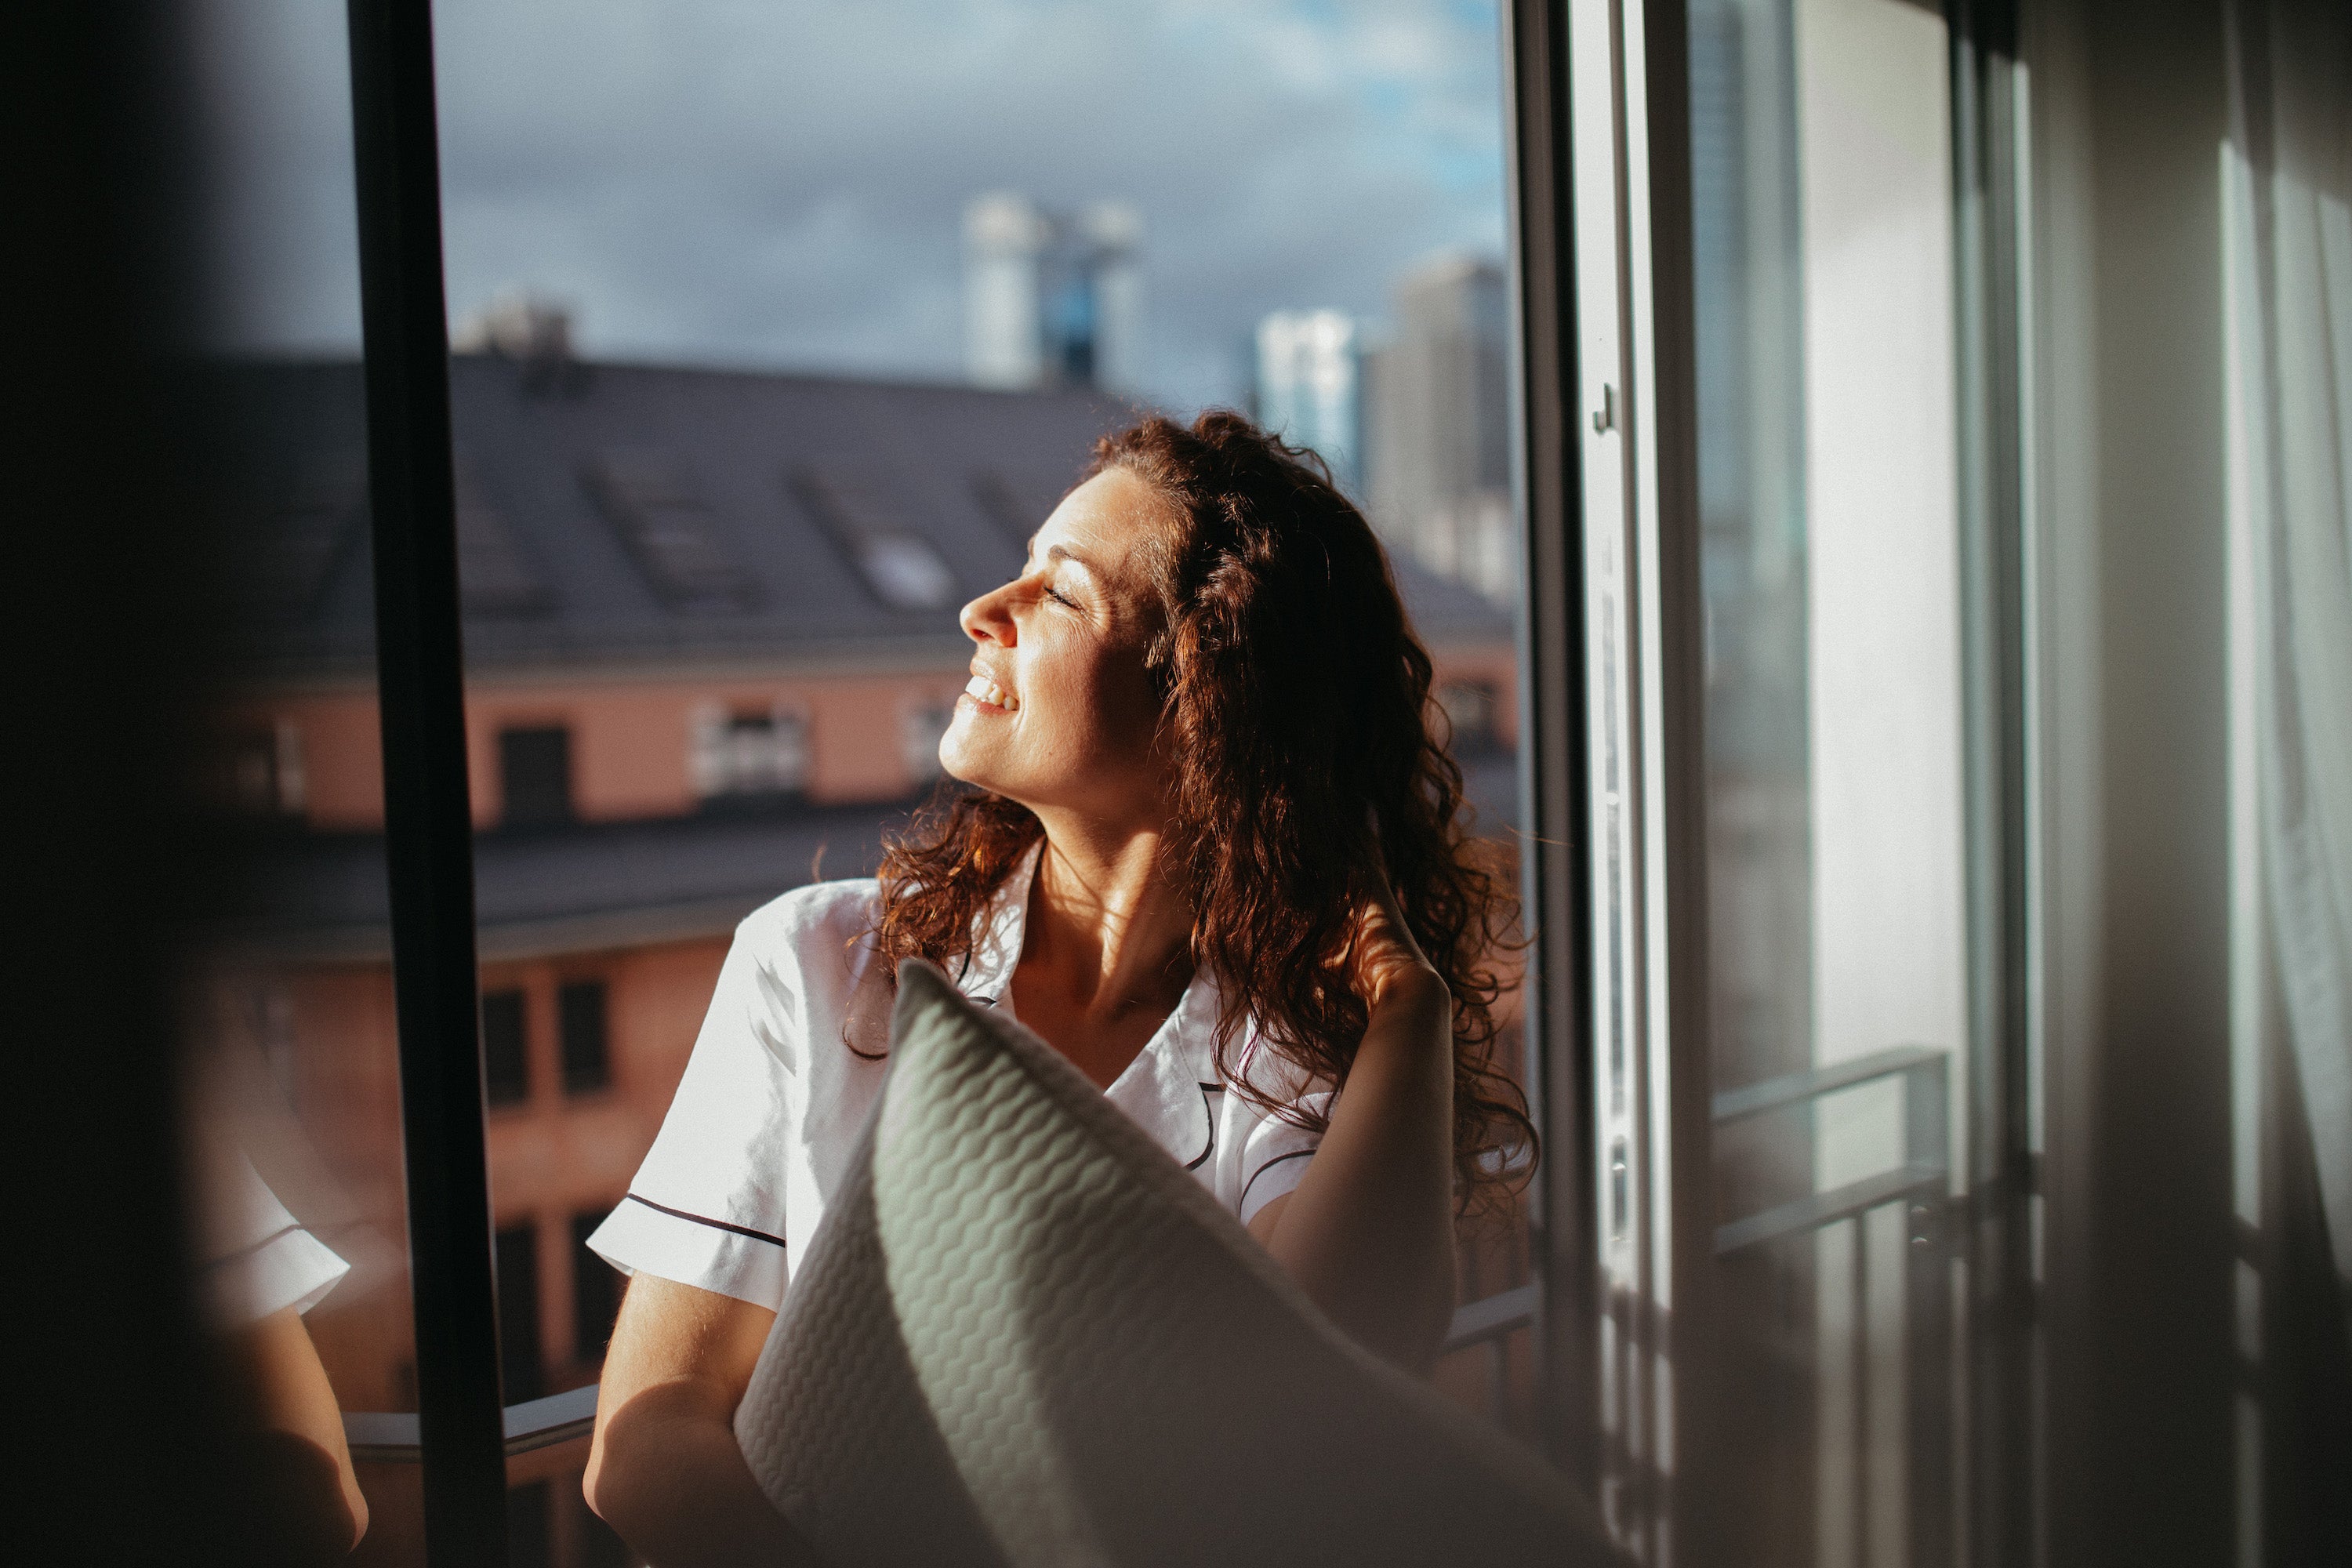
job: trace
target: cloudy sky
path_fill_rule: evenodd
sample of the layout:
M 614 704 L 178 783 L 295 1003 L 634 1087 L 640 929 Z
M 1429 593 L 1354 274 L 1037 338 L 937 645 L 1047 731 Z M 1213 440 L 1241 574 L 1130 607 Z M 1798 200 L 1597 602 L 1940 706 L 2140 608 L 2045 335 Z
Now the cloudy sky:
M 568 301 L 586 353 L 625 358 L 945 379 L 961 371 L 961 210 L 975 192 L 1017 188 L 1054 205 L 1123 198 L 1144 215 L 1150 390 L 1183 406 L 1239 395 L 1247 331 L 1268 309 L 1330 304 L 1378 319 L 1397 274 L 1428 255 L 1456 247 L 1499 254 L 1504 239 L 1498 48 L 1490 0 L 446 0 L 437 6 L 448 291 L 457 320 L 518 288 Z M 357 314 L 341 6 L 320 0 L 208 0 L 207 73 L 224 219 L 215 287 L 223 336 L 241 345 L 310 351 L 355 343 Z

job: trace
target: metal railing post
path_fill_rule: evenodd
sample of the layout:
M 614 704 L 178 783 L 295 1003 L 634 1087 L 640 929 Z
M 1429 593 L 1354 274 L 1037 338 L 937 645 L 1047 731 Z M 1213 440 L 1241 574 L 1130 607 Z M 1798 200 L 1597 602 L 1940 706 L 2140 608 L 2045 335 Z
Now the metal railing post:
M 1935 1184 L 1916 1192 L 1906 1205 L 1906 1339 L 1909 1538 L 1911 1568 L 1948 1568 L 1954 1557 L 1953 1430 L 1955 1384 L 1951 1339 L 1951 1228 L 1948 1058 L 1905 1074 L 1906 1163 L 1935 1171 Z

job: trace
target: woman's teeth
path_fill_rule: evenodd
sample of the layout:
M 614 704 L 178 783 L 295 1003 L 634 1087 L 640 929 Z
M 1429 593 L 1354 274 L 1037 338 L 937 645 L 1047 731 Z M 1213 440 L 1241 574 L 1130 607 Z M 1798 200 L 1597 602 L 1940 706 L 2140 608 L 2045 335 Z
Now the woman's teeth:
M 973 675 L 964 690 L 978 701 L 1013 710 L 1018 708 L 1018 700 L 984 676 Z

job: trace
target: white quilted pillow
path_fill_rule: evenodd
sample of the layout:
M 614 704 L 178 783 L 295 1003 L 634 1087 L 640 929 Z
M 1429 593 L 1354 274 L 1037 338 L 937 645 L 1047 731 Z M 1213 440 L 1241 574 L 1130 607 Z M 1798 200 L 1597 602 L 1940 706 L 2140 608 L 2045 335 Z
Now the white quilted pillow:
M 1599 1563 L 1613 1559 L 1583 1509 L 1539 1462 L 1365 1352 L 1330 1325 L 1231 1216 L 1052 1048 L 1009 1019 L 970 1004 L 932 966 L 913 960 L 899 967 L 889 1079 L 856 1158 L 800 1264 L 734 1423 L 742 1450 L 767 1497 L 834 1564 L 1218 1565 Z

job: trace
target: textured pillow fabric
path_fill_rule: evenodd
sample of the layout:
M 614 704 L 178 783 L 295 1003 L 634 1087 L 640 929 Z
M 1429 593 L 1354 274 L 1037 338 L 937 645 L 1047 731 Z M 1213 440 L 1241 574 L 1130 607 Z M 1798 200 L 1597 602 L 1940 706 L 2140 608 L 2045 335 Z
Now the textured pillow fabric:
M 846 1178 L 800 1265 L 734 1421 L 742 1451 L 767 1497 L 833 1564 L 1047 1565 L 1573 1564 L 1613 1560 L 1587 1513 L 1538 1461 L 1359 1348 L 1330 1325 L 1233 1218 L 1055 1051 L 1009 1019 L 972 1005 L 932 966 L 912 960 L 899 968 L 889 1079 Z

